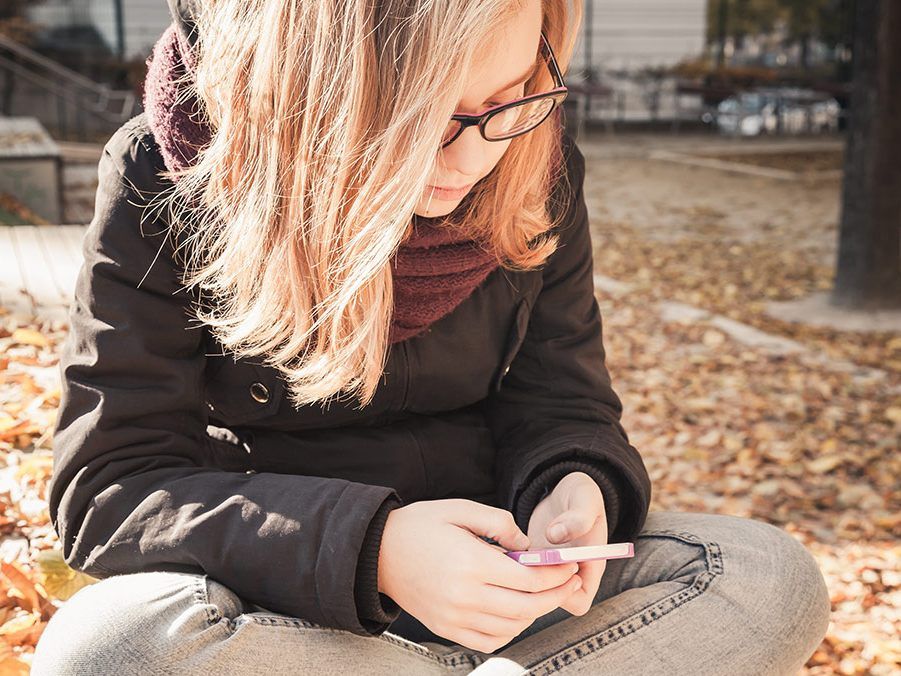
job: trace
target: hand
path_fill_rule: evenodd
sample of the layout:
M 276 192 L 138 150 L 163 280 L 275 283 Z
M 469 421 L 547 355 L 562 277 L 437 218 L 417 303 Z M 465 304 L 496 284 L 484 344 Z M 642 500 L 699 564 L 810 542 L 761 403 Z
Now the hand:
M 508 643 L 541 616 L 557 608 L 576 589 L 578 564 L 537 567 L 524 566 L 505 554 L 509 550 L 529 548 L 529 538 L 518 528 L 510 511 L 463 499 L 445 499 L 416 502 L 393 509 L 389 514 L 381 541 L 378 563 L 378 588 L 433 632 L 465 647 L 489 653 Z M 502 546 L 497 546 L 481 539 L 479 535 L 490 537 Z
M 566 546 L 603 545 L 608 544 L 608 527 L 603 495 L 598 485 L 591 476 L 583 472 L 572 472 L 561 479 L 553 490 L 534 509 L 528 525 L 528 535 L 532 549 Z M 591 608 L 606 567 L 606 560 L 578 562 L 578 575 L 582 580 L 582 586 L 567 598 L 560 607 L 574 615 L 583 615 Z M 564 527 L 561 535 L 554 528 L 559 525 Z

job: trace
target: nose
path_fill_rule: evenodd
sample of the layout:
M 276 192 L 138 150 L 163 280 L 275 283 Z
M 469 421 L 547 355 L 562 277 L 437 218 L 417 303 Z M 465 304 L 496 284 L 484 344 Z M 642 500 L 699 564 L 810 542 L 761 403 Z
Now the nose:
M 485 156 L 488 150 L 487 146 L 490 142 L 484 139 L 476 126 L 472 125 L 464 129 L 451 144 L 442 149 L 443 166 L 460 174 L 467 176 L 476 176 L 482 174 L 481 170 L 485 160 Z

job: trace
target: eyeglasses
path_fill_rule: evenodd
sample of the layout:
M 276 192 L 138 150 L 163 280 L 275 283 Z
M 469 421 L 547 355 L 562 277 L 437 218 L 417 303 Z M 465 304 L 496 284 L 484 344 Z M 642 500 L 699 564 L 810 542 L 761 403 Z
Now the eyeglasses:
M 479 115 L 454 114 L 443 135 L 441 148 L 445 148 L 457 138 L 467 126 L 477 126 L 483 138 L 488 141 L 503 141 L 528 132 L 540 125 L 566 98 L 568 91 L 550 45 L 543 31 L 541 35 L 540 54 L 549 68 L 555 85 L 552 90 L 527 96 L 502 104 L 490 108 Z

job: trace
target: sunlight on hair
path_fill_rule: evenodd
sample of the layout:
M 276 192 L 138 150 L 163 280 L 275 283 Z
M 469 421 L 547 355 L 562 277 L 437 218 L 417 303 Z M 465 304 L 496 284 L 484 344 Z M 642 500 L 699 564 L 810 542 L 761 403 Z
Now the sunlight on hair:
M 260 356 L 283 374 L 294 407 L 354 396 L 363 407 L 371 401 L 387 361 L 393 304 L 392 258 L 411 232 L 414 211 L 438 162 L 441 135 L 463 92 L 463 82 L 490 36 L 521 4 L 521 0 L 387 0 L 378 4 L 357 0 L 334 3 L 286 2 L 282 0 L 218 0 L 201 4 L 197 17 L 196 73 L 182 83 L 197 99 L 212 138 L 186 170 L 161 174 L 172 182 L 148 205 L 161 210 L 172 227 L 185 268 L 184 285 L 197 290 L 196 316 L 234 358 Z M 554 225 L 548 203 L 556 190 L 568 194 L 560 153 L 561 122 L 553 115 L 546 123 L 515 139 L 495 167 L 441 223 L 458 229 L 490 251 L 510 270 L 540 266 L 557 246 L 557 236 L 544 236 Z M 542 26 L 565 72 L 581 22 L 581 3 L 545 2 Z M 544 68 L 525 84 L 528 93 L 552 86 Z

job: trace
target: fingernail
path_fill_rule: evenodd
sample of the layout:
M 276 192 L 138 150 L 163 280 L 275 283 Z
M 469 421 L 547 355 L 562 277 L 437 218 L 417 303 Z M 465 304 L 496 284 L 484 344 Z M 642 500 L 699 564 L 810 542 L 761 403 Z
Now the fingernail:
M 550 528 L 550 536 L 556 540 L 563 538 L 566 534 L 566 527 L 562 524 L 556 524 Z

